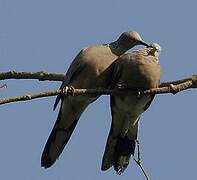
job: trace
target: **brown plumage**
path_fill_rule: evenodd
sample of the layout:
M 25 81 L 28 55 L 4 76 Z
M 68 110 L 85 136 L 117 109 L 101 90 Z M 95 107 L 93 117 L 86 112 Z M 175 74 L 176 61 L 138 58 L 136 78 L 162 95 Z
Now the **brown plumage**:
M 76 88 L 90 88 L 105 87 L 109 84 L 108 81 L 110 74 L 110 70 L 108 67 L 121 55 L 129 49 L 137 45 L 144 45 L 149 46 L 145 43 L 137 32 L 124 32 L 117 41 L 108 44 L 92 46 L 84 49 L 79 53 L 73 61 L 68 70 L 65 76 L 65 78 L 61 86 L 62 89 L 66 86 L 72 86 Z M 64 97 L 58 96 L 55 103 L 54 110 L 61 99 L 61 104 L 58 116 L 54 126 L 45 146 L 41 159 L 41 166 L 47 168 L 54 164 L 56 160 L 62 152 L 65 146 L 70 138 L 79 119 L 81 115 L 86 108 L 91 102 L 95 101 L 98 97 L 91 96 L 87 95 L 88 96 Z
M 120 174 L 127 168 L 131 155 L 134 155 L 136 141 L 140 116 L 150 105 L 155 95 L 143 95 L 139 96 L 135 95 L 128 96 L 111 96 L 110 98 L 112 119 L 112 123 L 105 150 L 103 158 L 101 170 L 106 170 L 113 166 L 115 171 Z M 145 48 L 135 52 L 125 54 L 120 57 L 113 65 L 113 71 L 112 75 L 111 88 L 116 88 L 118 84 L 125 86 L 134 90 L 140 90 L 158 87 L 160 80 L 160 65 L 158 64 L 160 47 L 158 44 L 154 43 L 151 48 Z

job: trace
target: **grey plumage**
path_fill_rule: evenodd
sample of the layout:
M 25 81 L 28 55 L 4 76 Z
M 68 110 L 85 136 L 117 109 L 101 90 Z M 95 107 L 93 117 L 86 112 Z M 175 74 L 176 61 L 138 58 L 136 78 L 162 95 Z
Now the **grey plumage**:
M 131 32 L 126 32 L 121 35 L 117 41 L 107 44 L 93 46 L 82 49 L 80 52 L 75 58 L 69 68 L 65 76 L 65 78 L 60 88 L 64 88 L 66 86 L 72 86 L 76 88 L 91 88 L 106 87 L 109 83 L 111 71 L 109 67 L 117 58 L 129 49 L 137 45 L 144 45 L 148 46 L 147 42 L 144 42 L 138 33 L 133 31 Z M 68 97 L 64 97 L 58 96 L 55 103 L 54 108 L 55 109 L 59 101 L 61 100 L 60 110 L 56 121 L 51 133 L 48 139 L 41 157 L 41 166 L 47 168 L 51 166 L 56 160 L 62 152 L 70 137 L 81 115 L 86 108 L 91 102 L 95 101 L 98 97 L 90 95 L 83 95 L 85 96 Z
M 128 96 L 111 96 L 110 99 L 112 119 L 112 123 L 105 150 L 103 157 L 102 165 L 101 169 L 106 170 L 113 166 L 115 171 L 120 174 L 127 168 L 131 155 L 134 155 L 136 141 L 140 116 L 143 112 L 147 110 L 151 103 L 154 98 L 154 95 L 140 95 L 142 96 L 132 95 Z M 158 64 L 159 60 L 159 53 L 161 49 L 158 44 L 155 43 L 151 45 L 151 47 L 142 49 L 135 52 L 125 54 L 121 56 L 118 60 L 114 62 L 113 78 L 111 82 L 111 88 L 116 88 L 118 84 L 134 90 L 140 90 L 158 87 L 160 80 L 160 65 Z

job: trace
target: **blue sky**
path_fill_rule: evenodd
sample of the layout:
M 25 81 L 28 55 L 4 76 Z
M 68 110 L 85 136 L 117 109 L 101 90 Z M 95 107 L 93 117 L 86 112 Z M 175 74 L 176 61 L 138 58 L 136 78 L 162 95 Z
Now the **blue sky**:
M 105 43 L 115 40 L 123 31 L 134 30 L 138 31 L 147 42 L 158 42 L 162 47 L 161 61 L 162 71 L 162 81 L 180 79 L 197 73 L 197 61 L 195 56 L 196 50 L 197 15 L 196 8 L 197 4 L 195 0 L 185 1 L 175 1 L 167 0 L 163 1 L 149 0 L 130 1 L 104 0 L 65 1 L 61 0 L 56 1 L 22 0 L 0 0 L 0 71 L 14 70 L 19 71 L 36 71 L 45 70 L 50 72 L 65 73 L 69 65 L 81 48 L 89 45 Z M 55 97 L 46 98 L 25 102 L 7 104 L 0 107 L 1 118 L 0 131 L 0 161 L 1 178 L 5 180 L 26 179 L 32 180 L 37 179 L 57 180 L 66 179 L 76 180 L 81 179 L 101 179 L 105 180 L 128 179 L 144 179 L 139 169 L 132 160 L 129 166 L 122 176 L 117 176 L 112 169 L 106 172 L 100 170 L 101 162 L 107 136 L 109 131 L 111 118 L 109 108 L 109 100 L 108 96 L 103 96 L 88 108 L 83 114 L 71 140 L 58 161 L 52 168 L 45 170 L 40 167 L 40 157 L 44 146 L 56 118 L 58 111 L 52 111 Z M 196 180 L 197 147 L 196 114 L 197 98 L 195 90 L 189 90 L 175 95 L 158 95 L 150 108 L 141 118 L 141 126 L 139 135 L 144 166 L 152 179 L 162 180 L 167 179 Z M 61 83 L 53 82 L 39 82 L 35 80 L 9 80 L 1 82 L 8 85 L 8 89 L 1 89 L 0 98 L 32 92 L 44 91 L 58 88 Z

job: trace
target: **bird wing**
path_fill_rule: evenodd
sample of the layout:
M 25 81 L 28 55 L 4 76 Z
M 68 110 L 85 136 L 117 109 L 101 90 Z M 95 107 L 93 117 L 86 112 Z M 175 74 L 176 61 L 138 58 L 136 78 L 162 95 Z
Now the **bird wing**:
M 108 86 L 112 89 L 114 89 L 116 86 L 121 76 L 123 68 L 122 67 L 121 61 L 122 60 L 118 59 L 112 64 L 111 69 L 112 67 L 111 73 L 111 77 L 110 86 Z
M 117 139 L 116 134 L 121 130 L 117 128 L 121 128 L 122 122 L 120 121 L 115 121 L 114 115 L 115 115 L 114 108 L 111 108 L 112 121 L 110 130 L 107 141 L 105 151 L 103 156 L 101 170 L 105 171 L 106 170 L 113 166 L 114 160 L 114 155 L 117 143 L 118 137 Z M 121 70 L 122 72 L 121 64 L 119 61 L 119 59 L 117 59 L 112 65 L 112 74 L 111 78 L 110 87 L 111 89 L 115 88 L 121 76 Z M 117 102 L 115 102 L 115 98 L 114 96 L 110 96 L 110 103 L 111 107 L 116 107 L 113 105 Z
M 66 86 L 70 84 L 74 77 L 75 78 L 79 76 L 77 75 L 81 73 L 80 72 L 84 69 L 85 65 L 85 64 L 82 63 L 78 61 L 78 60 L 80 56 L 81 52 L 76 56 L 76 57 L 70 66 L 68 70 L 62 83 L 60 87 L 60 89 L 62 89 Z M 55 110 L 62 96 L 61 95 L 61 94 L 57 96 L 54 104 L 53 110 Z

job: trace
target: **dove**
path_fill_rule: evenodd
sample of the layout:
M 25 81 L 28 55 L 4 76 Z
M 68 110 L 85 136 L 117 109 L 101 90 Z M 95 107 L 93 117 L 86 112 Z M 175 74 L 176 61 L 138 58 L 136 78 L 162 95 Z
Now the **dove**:
M 156 95 L 141 95 L 134 94 L 130 95 L 110 95 L 110 104 L 111 108 L 112 120 L 110 132 L 107 141 L 105 151 L 103 157 L 101 169 L 104 171 L 108 169 L 113 166 L 114 170 L 119 174 L 123 173 L 128 166 L 131 155 L 134 155 L 136 141 L 137 137 L 139 122 L 140 117 L 142 113 L 148 109 L 155 96 Z M 129 89 L 139 91 L 158 87 L 160 83 L 160 73 L 159 56 L 161 49 L 160 44 L 154 43 L 149 46 L 151 47 L 141 49 L 133 52 L 124 54 L 114 62 L 111 83 L 110 85 L 112 89 L 120 87 L 125 87 Z

